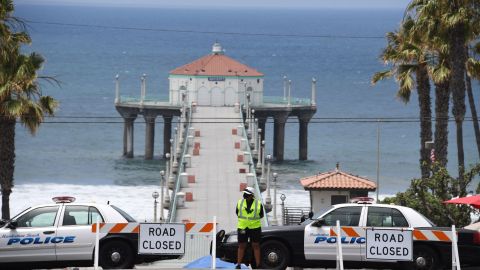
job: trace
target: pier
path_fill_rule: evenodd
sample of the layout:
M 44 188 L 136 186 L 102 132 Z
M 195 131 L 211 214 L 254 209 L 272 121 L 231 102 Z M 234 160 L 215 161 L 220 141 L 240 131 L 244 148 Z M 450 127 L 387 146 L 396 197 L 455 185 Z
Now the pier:
M 263 95 L 263 74 L 225 55 L 219 43 L 215 43 L 210 54 L 171 71 L 169 77 L 169 88 L 168 95 L 154 97 L 147 95 L 145 74 L 141 78 L 140 95 L 135 97 L 120 95 L 120 78 L 116 76 L 115 99 L 115 107 L 124 120 L 123 155 L 127 158 L 134 158 L 134 125 L 137 118 L 142 118 L 145 123 L 145 159 L 153 159 L 154 155 L 155 132 L 157 120 L 163 118 L 163 157 L 167 159 L 166 173 L 162 175 L 162 186 L 171 192 L 162 193 L 161 206 L 169 210 L 167 221 L 176 222 L 205 221 L 215 215 L 222 228 L 235 229 L 237 221 L 234 207 L 244 188 L 249 185 L 256 189 L 257 197 L 263 201 L 265 211 L 270 211 L 272 207 L 268 184 L 271 175 L 266 171 L 265 152 L 265 129 L 267 121 L 273 119 L 273 157 L 278 161 L 284 160 L 285 126 L 289 118 L 297 118 L 299 125 L 299 160 L 308 159 L 308 124 L 316 111 L 316 80 L 312 79 L 311 98 L 295 98 L 291 96 L 291 82 L 284 77 L 283 96 L 273 97 Z M 266 190 L 268 195 L 263 199 L 261 193 Z M 265 213 L 264 225 L 269 222 Z M 172 129 L 174 122 L 177 126 Z

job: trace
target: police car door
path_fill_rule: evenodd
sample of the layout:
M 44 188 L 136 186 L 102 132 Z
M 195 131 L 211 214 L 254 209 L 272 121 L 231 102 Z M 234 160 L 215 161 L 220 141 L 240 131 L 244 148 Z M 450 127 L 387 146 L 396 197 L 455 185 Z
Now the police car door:
M 32 209 L 27 211 L 15 219 L 17 226 L 11 229 L 5 227 L 0 230 L 0 262 L 18 262 L 41 261 L 53 261 L 56 259 L 55 254 L 55 243 L 59 240 L 55 237 L 57 218 L 60 206 L 46 206 Z
M 360 223 L 360 219 L 364 206 L 360 205 L 358 206 L 348 206 L 335 208 L 320 217 L 323 221 L 323 225 L 319 226 L 318 219 L 305 227 L 304 240 L 304 252 L 307 260 L 336 260 L 336 237 L 330 234 L 330 230 L 332 229 L 336 230 L 336 220 L 340 220 L 340 226 L 358 227 Z M 360 245 L 365 238 L 352 236 L 342 236 L 342 248 L 344 261 L 361 261 Z
M 393 208 L 387 207 L 372 206 L 368 206 L 366 225 L 367 227 L 371 227 L 382 228 L 380 227 L 389 228 L 408 228 L 409 224 L 403 214 L 398 210 Z M 361 252 L 362 260 L 366 260 L 366 245 L 364 242 L 361 246 L 362 250 Z
M 94 206 L 80 205 L 65 205 L 61 220 L 57 232 L 57 237 L 61 237 L 66 240 L 57 244 L 56 247 L 57 261 L 76 260 L 91 260 L 95 243 L 95 235 L 91 230 L 91 225 L 96 222 L 97 216 L 100 217 L 100 222 L 102 223 L 103 219 L 98 210 Z

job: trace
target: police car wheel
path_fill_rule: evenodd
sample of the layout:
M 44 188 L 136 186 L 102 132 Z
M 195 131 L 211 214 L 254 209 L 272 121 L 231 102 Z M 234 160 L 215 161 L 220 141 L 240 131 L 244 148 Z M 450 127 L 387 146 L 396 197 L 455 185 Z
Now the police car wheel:
M 439 258 L 436 252 L 431 248 L 427 246 L 421 245 L 414 247 L 413 256 L 414 254 L 413 265 L 413 269 L 420 270 L 434 270 L 439 269 Z
M 278 241 L 274 240 L 270 240 L 261 244 L 261 267 L 259 268 L 266 269 L 285 269 L 288 265 L 290 257 L 289 251 L 286 246 L 282 243 Z
M 126 243 L 122 241 L 114 240 L 116 241 L 111 241 L 107 242 L 101 246 L 99 258 L 100 259 L 99 263 L 103 269 L 129 269 L 133 267 L 134 263 L 134 256 L 132 248 Z

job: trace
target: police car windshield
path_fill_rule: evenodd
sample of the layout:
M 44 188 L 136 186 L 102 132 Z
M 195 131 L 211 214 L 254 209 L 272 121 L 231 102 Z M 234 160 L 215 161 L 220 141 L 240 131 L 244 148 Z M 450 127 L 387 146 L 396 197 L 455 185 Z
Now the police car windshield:
M 136 220 L 127 213 L 121 209 L 113 205 L 110 206 L 117 211 L 119 213 L 129 222 L 136 222 Z
M 29 207 L 20 212 L 12 218 L 10 219 L 12 220 L 16 220 L 17 218 L 18 217 L 24 213 L 28 210 L 32 208 L 33 207 Z
M 437 225 L 429 219 L 419 212 L 416 212 L 431 224 L 430 225 L 433 227 L 436 227 Z

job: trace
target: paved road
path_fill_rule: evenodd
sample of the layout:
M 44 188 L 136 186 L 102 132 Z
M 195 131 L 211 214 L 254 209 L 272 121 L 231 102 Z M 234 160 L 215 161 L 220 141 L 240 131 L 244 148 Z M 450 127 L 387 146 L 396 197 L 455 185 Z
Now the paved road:
M 232 134 L 232 129 L 237 127 L 241 122 L 241 114 L 235 112 L 233 107 L 197 107 L 197 111 L 192 115 L 194 130 L 199 130 L 201 136 L 195 138 L 195 142 L 200 143 L 200 156 L 192 156 L 192 167 L 186 170 L 191 175 L 195 175 L 195 183 L 189 184 L 187 188 L 182 188 L 182 192 L 193 192 L 193 201 L 185 203 L 185 208 L 178 208 L 176 221 L 181 223 L 184 219 L 193 222 L 204 222 L 211 221 L 214 215 L 217 217 L 218 227 L 228 231 L 236 228 L 237 219 L 234 210 L 237 201 L 241 196 L 239 189 L 241 182 L 246 182 L 245 175 L 239 173 L 239 168 L 246 168 L 246 166 L 236 161 L 236 157 L 240 150 L 235 148 L 235 142 L 240 141 L 240 137 Z M 189 154 L 193 154 L 191 149 Z

